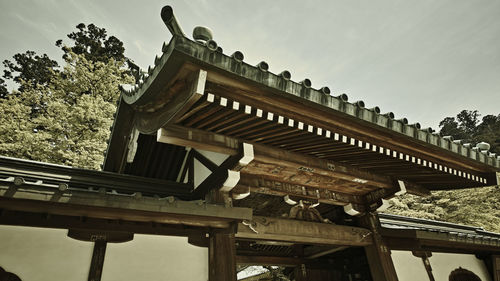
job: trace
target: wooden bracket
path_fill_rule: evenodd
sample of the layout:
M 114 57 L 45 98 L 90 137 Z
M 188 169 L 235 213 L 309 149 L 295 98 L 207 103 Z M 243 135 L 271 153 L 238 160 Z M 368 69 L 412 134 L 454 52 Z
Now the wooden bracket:
M 397 180 L 399 188 L 401 189 L 394 194 L 398 196 L 406 194 L 407 191 L 404 181 L 400 180 Z
M 193 192 L 193 198 L 202 199 L 210 190 L 215 189 L 225 192 L 231 191 L 236 186 L 240 179 L 240 170 L 253 160 L 253 145 L 244 142 L 240 147 L 239 152 L 235 155 L 230 156 L 220 165 L 216 169 L 214 166 L 212 172 Z
M 358 211 L 352 203 L 350 203 L 344 206 L 344 212 L 352 216 L 357 216 L 363 214 L 363 212 L 362 211 Z

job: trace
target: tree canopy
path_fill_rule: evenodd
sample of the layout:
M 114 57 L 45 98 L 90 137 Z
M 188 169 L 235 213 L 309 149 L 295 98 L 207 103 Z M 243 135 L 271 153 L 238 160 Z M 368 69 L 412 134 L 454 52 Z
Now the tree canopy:
M 22 81 L 23 92 L 15 91 L 0 103 L 0 155 L 6 155 L 14 157 L 94 169 L 98 169 L 104 159 L 103 154 L 106 148 L 106 141 L 109 136 L 119 92 L 118 85 L 122 83 L 132 83 L 133 79 L 129 76 L 124 74 L 127 70 L 123 66 L 124 62 L 111 59 L 106 63 L 86 59 L 84 55 L 78 55 L 68 51 L 67 63 L 62 71 L 58 73 L 52 72 L 51 84 L 43 85 L 35 85 Z M 32 108 L 43 104 L 43 110 L 33 114 Z
M 62 39 L 57 40 L 55 45 L 63 51 L 62 60 L 72 59 L 70 53 L 84 56 L 89 61 L 100 62 L 107 63 L 111 58 L 115 61 L 124 61 L 127 71 L 122 74 L 130 75 L 139 78 L 140 71 L 138 66 L 134 64 L 132 60 L 126 57 L 124 53 L 125 49 L 121 40 L 114 36 L 108 36 L 106 29 L 98 27 L 93 24 L 86 25 L 81 23 L 76 26 L 77 30 L 67 35 L 70 40 L 69 44 L 65 45 Z M 0 83 L 0 98 L 5 98 L 8 92 L 4 79 L 11 80 L 19 85 L 18 92 L 22 93 L 29 83 L 33 88 L 37 85 L 47 85 L 53 77 L 52 72 L 59 72 L 57 61 L 50 58 L 47 54 L 39 55 L 33 51 L 29 50 L 25 52 L 13 55 L 13 60 L 3 60 L 4 71 Z
M 18 53 L 13 56 L 14 61 L 4 60 L 3 64 L 5 68 L 3 78 L 12 80 L 20 85 L 19 90 L 23 91 L 25 87 L 29 87 L 28 84 L 31 86 L 36 86 L 36 84 L 45 85 L 49 82 L 52 77 L 52 72 L 57 71 L 58 63 L 54 60 L 50 59 L 47 54 L 38 55 L 33 51 L 27 51 L 24 53 Z
M 451 136 L 455 139 L 459 139 L 473 144 L 474 145 L 480 142 L 487 142 L 491 146 L 490 151 L 494 153 L 500 153 L 500 114 L 496 116 L 494 115 L 487 115 L 480 119 L 480 113 L 476 110 L 463 110 L 454 117 L 446 117 L 438 124 L 441 127 L 440 134 Z
M 119 84 L 134 83 L 124 53 L 123 43 L 114 36 L 107 36 L 106 30 L 93 25 L 78 24 L 78 31 L 69 34 L 72 44 L 68 46 L 62 45 L 62 40 L 58 40 L 56 45 L 62 48 L 65 65 L 61 69 L 56 61 L 51 59 L 46 55 L 38 55 L 32 51 L 16 54 L 13 61 L 4 60 L 5 69 L 3 77 L 19 84 L 18 89 L 9 93 L 2 78 L 0 82 L 0 116 L 0 155 L 15 157 L 93 169 L 98 169 L 102 162 L 110 127 L 113 121 L 113 115 L 116 110 L 116 102 L 119 96 Z
M 117 61 L 125 61 L 129 71 L 126 73 L 133 76 L 138 79 L 140 72 L 139 67 L 129 58 L 124 55 L 125 49 L 123 45 L 123 42 L 114 36 L 108 36 L 106 30 L 93 24 L 86 25 L 81 23 L 76 26 L 78 31 L 70 33 L 66 36 L 71 40 L 72 45 L 67 46 L 63 44 L 63 39 L 56 40 L 56 46 L 61 48 L 64 53 L 63 57 L 64 59 L 68 58 L 68 53 L 72 52 L 76 54 L 81 54 L 85 56 L 87 60 L 93 61 L 97 61 L 106 63 L 111 58 Z

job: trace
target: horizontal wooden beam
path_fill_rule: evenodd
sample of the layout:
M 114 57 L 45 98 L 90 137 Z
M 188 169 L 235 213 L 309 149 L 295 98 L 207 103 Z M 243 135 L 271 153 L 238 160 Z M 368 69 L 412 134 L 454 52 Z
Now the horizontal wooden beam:
M 356 246 L 364 246 L 372 244 L 371 233 L 369 230 L 363 228 L 321 223 L 302 221 L 287 219 L 281 219 L 265 217 L 254 217 L 253 220 L 238 224 L 238 230 L 236 237 L 240 239 L 244 238 L 248 239 L 278 241 L 309 244 L 335 245 Z M 248 224 L 251 224 L 251 229 Z
M 157 133 L 157 141 L 159 142 L 194 148 L 197 149 L 215 152 L 224 154 L 233 155 L 238 153 L 239 141 L 230 137 L 204 132 L 200 130 L 186 128 L 174 125 L 169 125 L 168 128 L 160 128 Z
M 341 251 L 348 248 L 348 246 L 339 246 L 335 247 L 330 247 L 326 249 L 318 250 L 319 251 L 312 252 L 307 255 L 307 259 L 313 259 L 317 258 L 330 254 Z
M 194 236 L 204 237 L 213 228 L 192 226 L 185 225 L 148 222 L 131 221 L 119 219 L 112 220 L 80 216 L 59 215 L 46 213 L 42 214 L 39 212 L 27 212 L 2 209 L 0 217 L 0 224 L 5 225 L 35 227 L 61 229 L 74 229 L 108 233 L 118 232 L 123 233 L 150 234 L 154 235 L 177 236 L 187 237 Z
M 19 188 L 13 185 L 9 186 L 0 186 L 0 209 L 77 216 L 121 220 L 140 221 L 198 226 L 205 226 L 221 228 L 228 228 L 231 222 L 240 220 L 251 219 L 253 210 L 246 208 L 227 208 L 223 206 L 208 204 L 201 201 L 182 201 L 173 197 L 159 198 L 121 195 L 108 193 L 68 190 L 64 192 L 40 190 L 32 187 L 28 189 Z
M 317 200 L 321 203 L 344 206 L 349 203 L 364 204 L 366 202 L 362 195 L 355 195 L 323 189 L 315 188 L 294 184 L 285 183 L 244 174 L 241 178 L 238 184 L 231 192 L 234 194 L 241 194 L 248 192 L 282 197 L 288 195 L 299 197 L 304 199 Z
M 293 183 L 291 179 L 292 175 L 304 175 L 304 179 L 300 179 L 300 176 L 295 177 L 298 184 L 308 185 L 314 187 L 325 188 L 325 182 L 332 185 L 351 187 L 357 187 L 351 190 L 353 193 L 362 194 L 378 188 L 385 188 L 390 189 L 395 187 L 395 180 L 388 176 L 378 175 L 368 171 L 355 168 L 349 165 L 313 157 L 260 144 L 253 144 L 254 156 L 253 161 L 246 166 L 240 171 L 243 173 L 272 177 L 276 180 L 287 181 Z M 240 143 L 237 139 L 196 129 L 183 127 L 175 125 L 168 126 L 170 127 L 160 129 L 158 133 L 158 140 L 172 144 L 192 147 L 198 149 L 211 151 L 233 155 L 238 154 Z M 421 194 L 425 193 L 426 189 L 418 185 L 411 183 L 407 183 L 409 193 L 414 192 Z M 278 173 L 269 173 L 266 169 L 270 169 L 272 165 L 279 166 Z M 305 177 L 319 179 L 324 179 L 323 184 L 306 179 Z

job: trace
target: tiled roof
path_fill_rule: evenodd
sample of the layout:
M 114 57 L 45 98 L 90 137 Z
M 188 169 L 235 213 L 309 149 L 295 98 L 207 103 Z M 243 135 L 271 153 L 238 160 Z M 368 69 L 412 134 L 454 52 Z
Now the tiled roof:
M 414 230 L 420 232 L 419 238 L 432 238 L 436 239 L 440 238 L 444 238 L 448 240 L 459 242 L 479 244 L 484 244 L 492 246 L 500 247 L 500 234 L 487 231 L 480 227 L 469 226 L 445 222 L 426 219 L 414 218 L 396 215 L 379 213 L 379 218 L 382 228 L 394 230 Z M 425 235 L 426 233 L 430 235 Z
M 242 53 L 238 51 L 230 55 L 224 54 L 221 48 L 213 40 L 209 40 L 205 43 L 196 42 L 189 39 L 181 34 L 175 34 L 169 43 L 162 46 L 162 56 L 156 56 L 154 65 L 148 68 L 148 72 L 144 74 L 139 83 L 127 90 L 122 89 L 124 100 L 129 104 L 133 104 L 144 96 L 149 96 L 152 90 L 150 86 L 159 74 L 164 71 L 164 67 L 172 56 L 181 56 L 185 59 L 200 64 L 207 64 L 218 69 L 228 72 L 239 77 L 279 91 L 294 98 L 298 97 L 347 115 L 368 123 L 372 126 L 383 128 L 434 146 L 480 162 L 496 168 L 500 168 L 500 156 L 477 148 L 447 136 L 441 136 L 430 128 L 421 128 L 419 123 L 409 124 L 406 118 L 395 118 L 393 112 L 381 113 L 379 107 L 365 108 L 364 101 L 349 102 L 347 95 L 332 96 L 329 87 L 324 87 L 317 89 L 312 89 L 310 79 L 304 79 L 300 82 L 292 81 L 290 72 L 285 70 L 277 75 L 268 71 L 269 65 L 264 61 L 254 66 L 243 61 L 244 57 Z

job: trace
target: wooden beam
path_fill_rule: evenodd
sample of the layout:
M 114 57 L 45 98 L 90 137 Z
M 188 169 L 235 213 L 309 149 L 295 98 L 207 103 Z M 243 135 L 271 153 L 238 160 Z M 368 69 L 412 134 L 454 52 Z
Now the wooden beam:
M 108 231 L 100 231 L 84 229 L 80 229 L 70 228 L 68 225 L 69 230 L 68 231 L 67 236 L 74 239 L 87 242 L 99 240 L 104 240 L 108 242 L 115 243 L 122 243 L 132 241 L 134 237 L 134 234 L 130 232 Z M 48 219 L 53 219 L 49 217 Z
M 205 195 L 209 194 L 209 191 L 218 189 L 224 186 L 224 184 L 228 178 L 231 170 L 235 168 L 238 164 L 240 159 L 242 158 L 242 154 L 233 155 L 229 156 L 226 160 L 201 183 L 196 188 L 193 193 L 192 198 L 195 199 L 205 199 Z
M 102 193 L 70 190 L 63 192 L 56 192 L 38 191 L 32 188 L 28 190 L 18 189 L 10 199 L 3 196 L 9 191 L 8 187 L 0 186 L 0 209 L 74 216 L 80 216 L 111 219 L 188 225 L 195 226 L 206 226 L 220 228 L 227 228 L 232 221 L 250 219 L 252 214 L 251 209 L 243 208 L 231 208 L 195 201 L 185 201 L 177 200 L 173 197 L 164 198 L 140 197 L 142 198 Z
M 200 227 L 175 224 L 170 224 L 151 222 L 145 222 L 122 220 L 114 219 L 116 220 L 94 218 L 81 216 L 73 216 L 50 214 L 47 213 L 43 214 L 35 212 L 25 212 L 8 210 L 2 209 L 0 217 L 0 225 L 7 225 L 48 228 L 63 229 L 78 229 L 79 231 L 86 230 L 93 232 L 104 232 L 108 241 L 109 238 L 108 234 L 114 232 L 143 234 L 186 237 L 191 236 L 203 236 L 210 231 L 210 227 Z
M 500 255 L 492 255 L 491 260 L 492 258 L 493 268 L 493 281 L 500 281 Z
M 236 251 L 235 238 L 234 234 L 218 233 L 210 233 L 209 242 L 209 281 L 236 281 Z
M 302 221 L 287 219 L 282 219 L 254 216 L 252 221 L 238 224 L 238 231 L 235 236 L 240 239 L 248 239 L 278 241 L 311 244 L 331 245 L 364 246 L 371 244 L 371 232 L 363 228 L 321 223 Z M 247 225 L 252 224 L 252 229 Z
M 242 173 L 253 174 L 264 176 L 271 176 L 276 180 L 284 181 L 286 176 L 289 180 L 292 174 L 314 177 L 315 179 L 322 178 L 328 183 L 329 182 L 339 185 L 343 183 L 347 187 L 354 188 L 352 192 L 363 193 L 380 188 L 386 189 L 399 188 L 399 186 L 391 177 L 379 175 L 341 163 L 308 156 L 260 144 L 253 144 L 254 158 L 246 167 L 241 170 Z M 187 146 L 199 149 L 234 155 L 238 153 L 240 145 L 239 141 L 233 138 L 196 129 L 181 127 L 174 124 L 159 130 L 159 135 L 168 136 L 168 138 L 160 137 L 159 141 L 177 145 Z M 428 190 L 418 185 L 406 181 L 404 182 L 409 193 L 428 194 Z M 262 165 L 273 165 L 280 168 L 279 171 L 281 175 L 259 171 L 258 164 Z M 307 182 L 314 187 L 321 188 L 326 188 L 324 184 L 315 183 L 304 178 L 303 185 Z
M 325 249 L 312 253 L 311 253 L 305 258 L 309 259 L 313 259 L 317 258 L 330 254 L 341 251 L 350 247 L 346 246 L 337 246 L 339 247 L 328 248 L 330 249 Z
M 239 143 L 237 140 L 226 136 L 209 133 L 194 129 L 182 127 L 174 125 L 167 126 L 169 127 L 159 129 L 157 135 L 157 141 L 159 142 L 189 147 L 197 149 L 215 152 L 224 154 L 233 155 L 238 153 Z
M 365 201 L 362 195 L 355 195 L 323 189 L 311 188 L 311 187 L 295 184 L 285 183 L 273 180 L 269 180 L 262 178 L 243 174 L 237 186 L 232 191 L 233 193 L 240 194 L 248 192 L 248 190 L 252 193 L 256 193 L 277 196 L 294 195 L 292 196 L 300 197 L 304 199 L 317 200 L 322 203 L 337 205 L 344 205 L 353 202 L 357 204 L 364 204 Z
M 94 244 L 93 253 L 89 271 L 88 280 L 89 281 L 100 281 L 102 273 L 105 255 L 107 242 L 104 240 L 98 240 L 94 242 Z
M 314 175 L 317 177 L 320 176 L 339 179 L 352 183 L 356 186 L 371 186 L 379 188 L 390 188 L 394 187 L 392 178 L 385 176 L 377 175 L 367 171 L 355 168 L 351 166 L 333 161 L 307 156 L 301 154 L 262 145 L 254 144 L 255 158 L 255 162 L 261 163 L 272 164 L 286 167 L 296 171 L 300 171 Z M 249 168 L 247 166 L 244 170 Z
M 372 244 L 365 246 L 365 249 L 373 281 L 396 281 L 398 280 L 391 256 L 390 249 L 388 248 L 379 232 L 380 228 L 380 223 L 376 214 L 369 213 L 359 218 L 360 225 L 370 229 L 373 234 L 370 238 L 372 239 Z

